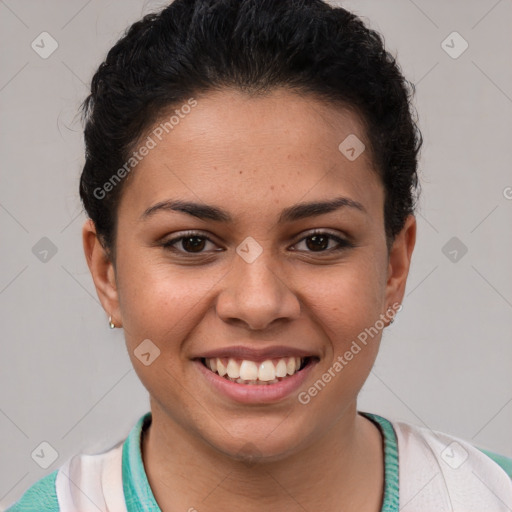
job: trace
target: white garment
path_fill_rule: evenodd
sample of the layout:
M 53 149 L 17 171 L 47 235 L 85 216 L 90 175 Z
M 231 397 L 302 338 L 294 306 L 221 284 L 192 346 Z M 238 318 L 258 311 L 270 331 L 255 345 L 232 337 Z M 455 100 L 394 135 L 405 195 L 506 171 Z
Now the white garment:
M 390 421 L 397 435 L 399 471 L 399 500 L 400 512 L 510 512 L 512 508 L 512 481 L 501 467 L 478 449 L 462 439 L 398 421 Z M 61 512 L 98 512 L 98 508 L 105 512 L 127 512 L 122 485 L 122 441 L 104 454 L 93 455 L 77 455 L 71 459 L 59 470 L 56 480 L 56 489 Z
M 104 512 L 127 512 L 124 496 L 122 480 L 122 455 L 123 441 L 120 441 L 115 447 L 104 453 L 95 455 L 80 454 L 73 457 L 60 468 L 55 483 L 57 496 L 61 512 Z
M 463 440 L 443 433 L 429 431 L 428 429 L 400 422 L 391 422 L 397 435 L 399 459 L 399 490 L 400 512 L 510 512 L 512 508 L 512 481 L 507 474 L 500 466 L 474 446 Z

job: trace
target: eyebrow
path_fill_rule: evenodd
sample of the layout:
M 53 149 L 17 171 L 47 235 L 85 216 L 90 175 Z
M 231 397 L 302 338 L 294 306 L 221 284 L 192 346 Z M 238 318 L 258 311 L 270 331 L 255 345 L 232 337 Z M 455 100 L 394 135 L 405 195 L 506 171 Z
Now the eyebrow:
M 168 200 L 157 203 L 145 210 L 140 219 L 145 220 L 158 212 L 165 211 L 175 211 L 185 213 L 203 220 L 211 220 L 219 222 L 232 222 L 233 218 L 227 211 L 215 206 L 180 200 Z M 365 209 L 361 203 L 346 197 L 338 197 L 328 201 L 319 201 L 304 203 L 299 203 L 283 210 L 279 218 L 278 223 L 291 222 L 332 212 L 344 207 L 352 208 L 360 211 L 366 213 Z

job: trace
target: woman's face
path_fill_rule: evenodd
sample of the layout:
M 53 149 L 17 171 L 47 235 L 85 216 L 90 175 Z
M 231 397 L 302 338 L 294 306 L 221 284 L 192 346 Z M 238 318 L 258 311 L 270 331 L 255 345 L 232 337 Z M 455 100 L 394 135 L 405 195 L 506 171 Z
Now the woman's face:
M 151 395 L 153 411 L 186 433 L 233 457 L 252 446 L 259 454 L 278 458 L 315 442 L 342 418 L 354 413 L 356 398 L 376 359 L 385 312 L 401 301 L 414 239 L 414 220 L 411 216 L 388 256 L 384 227 L 384 189 L 371 165 L 369 149 L 361 153 L 360 141 L 368 146 L 360 119 L 354 114 L 290 92 L 276 91 L 264 97 L 253 98 L 234 91 L 222 91 L 196 98 L 197 103 L 161 141 L 153 135 L 156 144 L 134 169 L 124 190 L 118 211 L 115 270 L 108 268 L 109 283 L 97 287 L 105 309 L 124 330 L 129 353 L 137 374 Z M 234 378 L 241 364 L 243 377 L 267 379 L 281 375 L 274 384 L 251 384 L 232 382 L 204 365 L 228 366 L 229 357 L 234 360 L 227 369 Z M 294 373 L 294 357 L 307 358 L 305 368 Z M 313 202 L 333 205 L 305 207 Z

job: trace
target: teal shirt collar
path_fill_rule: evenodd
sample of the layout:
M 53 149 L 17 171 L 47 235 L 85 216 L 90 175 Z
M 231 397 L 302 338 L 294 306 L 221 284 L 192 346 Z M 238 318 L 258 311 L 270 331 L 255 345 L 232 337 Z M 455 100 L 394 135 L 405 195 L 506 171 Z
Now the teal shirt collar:
M 144 467 L 142 458 L 141 443 L 141 433 L 143 428 L 147 428 L 151 422 L 151 412 L 148 412 L 140 418 L 130 432 L 123 445 L 122 458 L 122 473 L 123 487 L 127 510 L 129 512 L 161 512 L 150 487 Z
M 360 412 L 363 415 L 375 423 L 379 428 L 383 437 L 384 449 L 384 462 L 385 466 L 384 479 L 384 489 L 383 504 L 381 508 L 381 512 L 399 512 L 399 476 L 398 453 L 398 444 L 396 434 L 392 425 L 388 420 L 376 414 Z
M 161 512 L 149 484 L 142 460 L 141 443 L 141 433 L 143 429 L 148 427 L 151 422 L 151 411 L 140 418 L 130 432 L 123 445 L 122 462 L 123 489 L 128 512 Z M 376 424 L 383 435 L 384 443 L 385 478 L 383 504 L 380 512 L 399 512 L 399 486 L 398 463 L 398 451 L 396 434 L 390 422 L 384 418 L 375 414 L 359 412 Z

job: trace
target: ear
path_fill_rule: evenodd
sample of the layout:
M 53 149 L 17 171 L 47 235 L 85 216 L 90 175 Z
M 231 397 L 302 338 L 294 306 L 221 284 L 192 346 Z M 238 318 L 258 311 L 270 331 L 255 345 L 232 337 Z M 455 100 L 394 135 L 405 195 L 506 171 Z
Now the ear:
M 401 304 L 403 299 L 413 251 L 416 239 L 416 220 L 413 215 L 409 215 L 406 220 L 404 226 L 401 231 L 397 234 L 390 250 L 386 288 L 386 304 L 387 310 L 397 310 L 392 306 L 395 304 Z
M 84 224 L 82 231 L 82 235 L 84 251 L 87 263 L 93 279 L 98 296 L 102 305 L 108 316 L 112 316 L 112 321 L 116 327 L 122 326 L 122 320 L 119 307 L 119 301 L 116 282 L 115 269 L 113 264 L 107 252 L 102 245 L 97 234 L 94 222 L 89 218 Z

